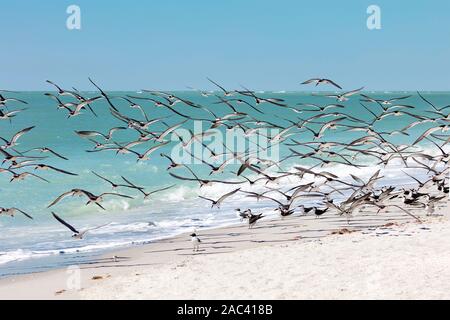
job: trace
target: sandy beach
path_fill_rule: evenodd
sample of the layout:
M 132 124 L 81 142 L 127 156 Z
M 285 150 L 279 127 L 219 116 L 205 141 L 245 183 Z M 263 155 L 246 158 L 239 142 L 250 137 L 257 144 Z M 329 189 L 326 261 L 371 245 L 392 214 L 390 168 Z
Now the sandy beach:
M 252 231 L 244 224 L 224 228 L 199 231 L 203 246 L 194 254 L 188 234 L 109 254 L 92 263 L 73 268 L 8 278 L 0 281 L 0 299 L 7 299 L 446 299 L 450 298 L 450 241 L 450 223 L 444 207 L 440 207 L 436 216 L 427 217 L 422 214 L 420 223 L 408 216 L 393 212 L 378 214 L 371 212 L 362 213 L 352 219 L 349 226 L 344 218 L 331 214 L 320 219 L 310 216 L 294 216 L 289 218 L 261 221 Z

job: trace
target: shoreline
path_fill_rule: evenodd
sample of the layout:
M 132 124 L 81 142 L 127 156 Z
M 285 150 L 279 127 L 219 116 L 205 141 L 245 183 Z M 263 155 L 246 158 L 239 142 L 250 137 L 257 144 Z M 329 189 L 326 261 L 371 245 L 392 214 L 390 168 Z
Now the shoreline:
M 25 264 L 34 260 L 43 262 L 60 257 L 78 261 L 80 265 L 89 264 L 90 260 L 100 259 L 105 256 L 114 255 L 114 252 L 119 252 L 126 251 L 162 241 L 163 241 L 181 236 L 190 234 L 191 232 L 184 230 L 185 231 L 176 232 L 172 234 L 160 236 L 153 239 L 132 241 L 126 244 L 89 251 L 81 251 L 74 253 L 69 253 L 49 254 L 42 256 L 31 257 L 21 260 L 10 261 L 4 264 L 0 264 L 0 267 L 5 266 L 12 269 L 12 265 L 21 263 Z M 0 275 L 0 285 L 2 280 L 6 280 L 12 277 L 17 277 L 54 271 L 63 268 L 63 266 L 46 266 L 41 264 L 38 265 L 40 266 L 30 267 L 30 269 L 35 271 L 25 272 L 21 272 L 13 274 Z M 238 222 L 230 222 L 231 223 L 216 225 L 218 226 L 210 226 L 200 229 L 203 231 L 232 227 L 241 224 Z M 79 257 L 84 254 L 84 257 Z
M 36 272 L 46 272 L 59 269 L 65 266 L 67 261 L 73 261 L 73 263 L 83 264 L 88 263 L 92 260 L 117 251 L 121 251 L 176 237 L 191 232 L 196 227 L 192 227 L 182 230 L 178 230 L 162 235 L 157 235 L 153 238 L 148 238 L 131 240 L 127 240 L 127 243 L 115 244 L 111 246 L 108 240 L 103 240 L 103 247 L 95 249 L 81 250 L 79 252 L 77 247 L 67 247 L 62 249 L 52 250 L 52 253 L 39 255 L 28 257 L 24 259 L 18 259 L 4 264 L 0 264 L 0 268 L 5 265 L 5 270 L 13 270 L 16 266 L 21 271 L 15 272 L 5 271 L 3 276 L 0 276 L 0 280 L 29 274 Z M 230 220 L 224 223 L 220 222 L 215 225 L 203 226 L 197 227 L 202 230 L 206 230 L 231 227 L 239 224 L 238 220 Z M 265 209 L 250 207 L 251 209 L 274 217 L 278 216 L 270 211 L 265 212 L 266 208 Z M 411 187 L 415 184 L 410 181 L 401 181 L 401 185 L 405 187 Z M 24 251 L 34 254 L 41 252 L 38 248 L 35 252 L 31 248 Z M 398 167 L 394 166 L 388 170 L 398 171 Z M 85 243 L 85 246 L 97 245 L 97 243 Z M 385 183 L 390 185 L 395 183 L 394 180 Z M 133 208 L 137 211 L 145 207 Z M 372 174 L 366 174 L 365 177 L 368 177 Z M 375 166 L 370 169 L 376 170 Z M 235 206 L 230 206 L 230 210 Z M 30 262 L 34 260 L 38 263 Z M 15 251 L 21 251 L 19 248 Z M 63 240 L 67 239 L 66 235 Z M 111 238 L 110 241 L 116 240 Z
M 78 270 L 64 268 L 38 273 L 8 277 L 0 280 L 0 299 L 105 299 L 112 299 L 148 297 L 159 299 L 180 298 L 189 299 L 198 297 L 182 296 L 161 292 L 157 298 L 149 293 L 154 291 L 141 292 L 144 288 L 135 288 L 141 293 L 131 296 L 125 294 L 116 296 L 101 289 L 111 286 L 122 286 L 116 282 L 138 281 L 138 279 L 147 279 L 146 274 L 157 271 L 158 275 L 168 273 L 172 275 L 177 269 L 201 259 L 210 259 L 219 260 L 218 269 L 222 263 L 229 261 L 228 257 L 248 254 L 259 250 L 271 252 L 281 251 L 292 246 L 320 246 L 322 241 L 337 238 L 338 243 L 356 235 L 367 238 L 374 232 L 378 240 L 404 226 L 421 226 L 415 220 L 397 212 L 377 214 L 372 210 L 352 218 L 349 226 L 346 219 L 333 214 L 317 219 L 311 216 L 294 216 L 284 219 L 272 219 L 262 220 L 251 230 L 244 224 L 198 231 L 202 244 L 198 253 L 193 253 L 188 233 L 147 244 L 110 252 L 87 264 L 80 265 Z M 425 224 L 441 225 L 433 221 L 442 221 L 447 224 L 448 216 L 428 217 Z M 154 283 L 151 285 L 170 287 L 171 280 L 161 280 L 161 283 Z M 440 214 L 446 213 L 447 203 L 436 212 Z M 242 297 L 230 295 L 229 299 Z M 215 299 L 214 295 L 204 298 Z M 77 287 L 78 278 L 80 278 L 79 289 Z M 343 235 L 330 235 L 337 232 Z M 255 264 L 255 271 L 259 269 Z

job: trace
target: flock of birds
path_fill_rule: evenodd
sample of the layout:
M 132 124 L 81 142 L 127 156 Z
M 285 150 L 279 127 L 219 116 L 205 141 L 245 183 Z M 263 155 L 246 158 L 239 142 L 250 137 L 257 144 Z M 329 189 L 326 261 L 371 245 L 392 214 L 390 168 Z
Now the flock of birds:
M 228 90 L 212 80 L 208 79 L 218 90 L 212 91 L 195 90 L 208 102 L 201 104 L 168 92 L 144 90 L 135 95 L 117 96 L 104 92 L 92 79 L 88 79 L 97 90 L 95 96 L 89 97 L 74 88 L 69 91 L 47 80 L 57 91 L 44 94 L 54 101 L 58 110 L 70 118 L 88 115 L 99 119 L 98 103 L 102 102 L 118 125 L 105 132 L 91 130 L 75 131 L 75 135 L 92 143 L 92 148 L 86 151 L 91 154 L 107 152 L 134 157 L 138 161 L 147 161 L 157 156 L 163 157 L 169 164 L 167 170 L 174 179 L 195 182 L 201 187 L 219 184 L 234 186 L 233 190 L 213 198 L 199 196 L 219 209 L 223 202 L 239 194 L 251 199 L 271 201 L 282 218 L 298 213 L 320 216 L 327 212 L 334 212 L 349 219 L 354 214 L 370 206 L 381 212 L 393 209 L 419 220 L 413 209 L 426 210 L 427 214 L 433 215 L 437 204 L 445 201 L 448 194 L 449 155 L 446 151 L 450 138 L 447 134 L 450 120 L 450 105 L 439 107 L 418 92 L 424 111 L 408 103 L 409 95 L 385 100 L 363 94 L 363 88 L 347 91 L 330 79 L 317 78 L 305 81 L 301 85 L 330 86 L 341 92 L 334 94 L 312 94 L 327 99 L 331 102 L 323 105 L 302 102 L 293 105 L 280 98 L 263 96 L 244 87 L 240 90 Z M 77 174 L 45 163 L 48 156 L 70 161 L 66 156 L 43 145 L 29 150 L 19 150 L 19 141 L 32 133 L 34 126 L 18 130 L 13 136 L 0 136 L 0 174 L 9 175 L 11 182 L 34 178 L 46 183 L 51 182 L 36 172 L 48 169 L 58 174 L 76 176 Z M 277 162 L 258 157 L 258 152 L 250 151 L 239 152 L 230 149 L 224 144 L 221 153 L 203 142 L 212 129 L 226 130 L 240 130 L 245 137 L 260 136 L 263 130 L 274 129 L 278 134 L 264 137 L 269 145 L 256 144 L 256 150 L 266 150 L 280 144 L 290 152 Z M 173 185 L 150 191 L 121 175 L 120 182 L 93 172 L 98 179 L 110 185 L 113 191 L 107 190 L 100 194 L 81 189 L 67 190 L 49 203 L 48 208 L 52 208 L 67 198 L 84 197 L 86 205 L 93 204 L 104 210 L 103 201 L 106 197 L 134 198 L 124 190 L 132 190 L 147 198 L 156 193 L 171 189 Z M 202 158 L 194 165 L 179 163 L 166 153 L 156 152 L 175 144 L 181 145 L 187 153 L 194 144 L 200 144 L 209 154 L 209 159 Z M 12 97 L 15 92 L 0 90 L 0 121 L 13 123 L 15 117 L 26 111 L 27 107 L 11 109 L 11 105 L 29 105 L 26 101 Z M 367 179 L 353 174 L 343 178 L 326 171 L 326 167 L 339 165 L 351 168 L 363 169 L 368 158 L 382 167 Z M 383 168 L 394 162 L 400 163 L 404 174 L 414 183 L 413 187 L 380 184 L 383 178 Z M 210 127 L 199 134 L 191 132 L 189 140 L 177 134 L 177 129 L 188 126 L 193 121 L 201 121 Z M 237 216 L 252 228 L 265 215 L 253 213 L 251 209 L 237 209 Z M 384 118 L 399 117 L 410 120 L 406 127 L 388 131 L 382 125 Z M 81 239 L 92 229 L 80 231 L 52 211 L 54 219 L 72 231 L 74 238 Z M 19 213 L 31 219 L 32 215 L 18 208 L 0 208 L 0 215 L 12 216 Z M 135 132 L 133 141 L 119 142 L 114 138 L 119 131 Z M 357 113 L 349 114 L 346 102 L 350 100 L 358 101 L 360 108 Z M 399 145 L 391 141 L 397 136 L 411 137 L 414 141 L 406 145 Z M 349 142 L 331 140 L 335 133 L 348 133 Z M 288 177 L 300 182 L 294 186 L 279 183 Z M 412 137 L 411 128 L 426 126 L 417 137 Z M 209 169 L 209 177 L 202 177 L 195 166 Z M 193 232 L 194 249 L 198 249 L 200 238 Z M 155 117 L 151 114 L 157 109 L 167 116 Z M 305 206 L 306 199 L 314 199 L 315 206 Z M 306 177 L 313 178 L 312 182 L 305 182 Z M 294 163 L 288 170 L 285 163 Z

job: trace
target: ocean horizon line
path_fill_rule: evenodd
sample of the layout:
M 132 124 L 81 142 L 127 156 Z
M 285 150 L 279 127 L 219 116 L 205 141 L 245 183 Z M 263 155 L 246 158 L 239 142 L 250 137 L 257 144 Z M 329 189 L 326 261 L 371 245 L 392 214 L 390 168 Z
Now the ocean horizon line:
M 144 90 L 150 90 L 156 92 L 169 92 L 174 93 L 178 92 L 187 93 L 203 92 L 214 93 L 218 93 L 222 92 L 219 90 L 197 89 L 199 90 L 179 89 L 111 89 L 106 89 L 102 89 L 109 92 L 140 92 Z M 418 93 L 416 92 L 435 94 L 450 94 L 450 90 L 387 90 L 360 90 L 361 93 L 389 94 L 400 93 Z M 265 89 L 253 89 L 251 90 L 257 93 L 300 93 L 309 94 L 318 92 L 323 93 L 345 92 L 347 89 L 339 90 L 287 90 Z M 13 89 L 9 92 L 20 93 L 45 93 L 58 92 L 55 90 L 21 90 Z M 78 92 L 97 92 L 97 90 L 87 89 L 89 90 L 82 89 Z

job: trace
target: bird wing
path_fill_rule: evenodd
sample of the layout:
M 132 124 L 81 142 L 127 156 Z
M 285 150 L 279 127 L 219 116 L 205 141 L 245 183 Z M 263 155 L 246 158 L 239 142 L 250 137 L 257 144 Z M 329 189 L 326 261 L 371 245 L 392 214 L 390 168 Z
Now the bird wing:
M 111 137 L 114 132 L 121 130 L 127 130 L 127 128 L 125 127 L 114 127 L 116 128 L 111 128 L 109 131 L 109 137 Z
M 53 149 L 46 148 L 47 151 L 60 158 L 64 160 L 68 160 L 69 159 L 65 157 L 52 150 Z
M 48 183 L 49 183 L 51 182 L 46 179 L 42 177 L 40 177 L 40 176 L 30 172 L 25 172 L 20 175 L 26 175 L 24 176 L 28 175 L 32 176 Z
M 171 186 L 159 189 L 153 191 L 148 193 L 148 195 L 153 194 L 159 192 L 161 192 L 172 188 L 176 185 L 171 185 Z
M 222 203 L 225 199 L 233 195 L 238 192 L 241 188 L 239 188 L 235 190 L 230 192 L 223 195 L 217 200 L 217 204 L 218 204 Z
M 115 193 L 104 193 L 99 196 L 110 195 L 121 197 L 124 198 L 133 199 L 133 197 L 127 195 Z
M 199 179 L 193 178 L 182 177 L 175 174 L 171 172 L 169 172 L 169 176 L 170 175 L 175 178 L 180 180 L 191 181 L 200 181 Z
M 411 95 L 407 95 L 409 96 L 404 96 L 390 99 L 387 101 L 391 102 L 401 100 L 403 100 L 411 97 Z
M 199 199 L 200 197 L 201 199 L 209 201 L 213 203 L 213 204 L 218 202 L 215 201 L 215 200 L 202 196 L 199 195 Z
M 167 142 L 157 145 L 154 146 L 145 152 L 144 157 L 147 157 L 160 148 L 161 148 L 168 144 L 170 142 Z
M 13 208 L 13 209 L 18 211 L 24 215 L 28 218 L 33 220 L 33 216 L 32 218 L 30 215 L 23 211 L 17 208 Z
M 443 129 L 440 127 L 433 127 L 435 128 L 431 128 L 424 132 L 412 145 L 415 145 L 424 139 L 429 135 L 434 132 Z
M 26 128 L 16 133 L 11 140 L 11 143 L 15 143 L 22 135 L 30 131 L 34 128 L 35 128 L 35 126 L 31 126 L 33 127 Z
M 130 186 L 128 187 L 130 187 L 134 188 L 138 190 L 142 190 L 144 189 L 143 187 L 139 187 L 135 184 L 133 183 L 129 180 L 123 176 L 120 177 Z
M 53 217 L 58 221 L 69 229 L 76 234 L 77 234 L 81 233 L 72 226 L 66 222 L 61 218 L 53 212 L 52 213 Z
M 215 85 L 219 88 L 226 93 L 227 93 L 227 90 L 226 90 L 221 86 L 209 78 L 206 79 Z
M 95 131 L 75 131 L 76 134 L 83 138 L 88 137 L 101 136 L 105 138 L 106 140 L 106 136 L 103 134 L 99 132 Z
M 357 89 L 344 93 L 343 96 L 348 97 L 358 93 L 364 89 L 364 87 L 362 87 Z
M 312 78 L 314 79 L 310 79 L 303 82 L 300 84 L 304 85 L 312 83 L 315 83 L 321 80 L 318 78 Z
M 342 90 L 342 87 L 340 86 L 335 82 L 329 79 L 322 79 L 324 80 L 330 84 Z
M 107 182 L 112 185 L 115 185 L 113 182 L 106 178 L 100 175 L 93 171 L 92 172 L 93 174 L 99 178 Z
M 49 208 L 55 205 L 64 198 L 70 195 L 74 196 L 74 190 L 73 190 L 66 192 L 57 197 L 47 208 Z
M 72 173 L 58 168 L 52 166 L 46 165 L 46 167 L 57 172 L 58 172 L 69 175 L 76 176 L 79 174 Z
M 110 99 L 102 89 L 96 84 L 95 84 L 91 78 L 88 78 L 91 83 L 100 91 L 101 95 L 105 98 L 112 109 L 118 112 L 118 110 L 112 103 Z

